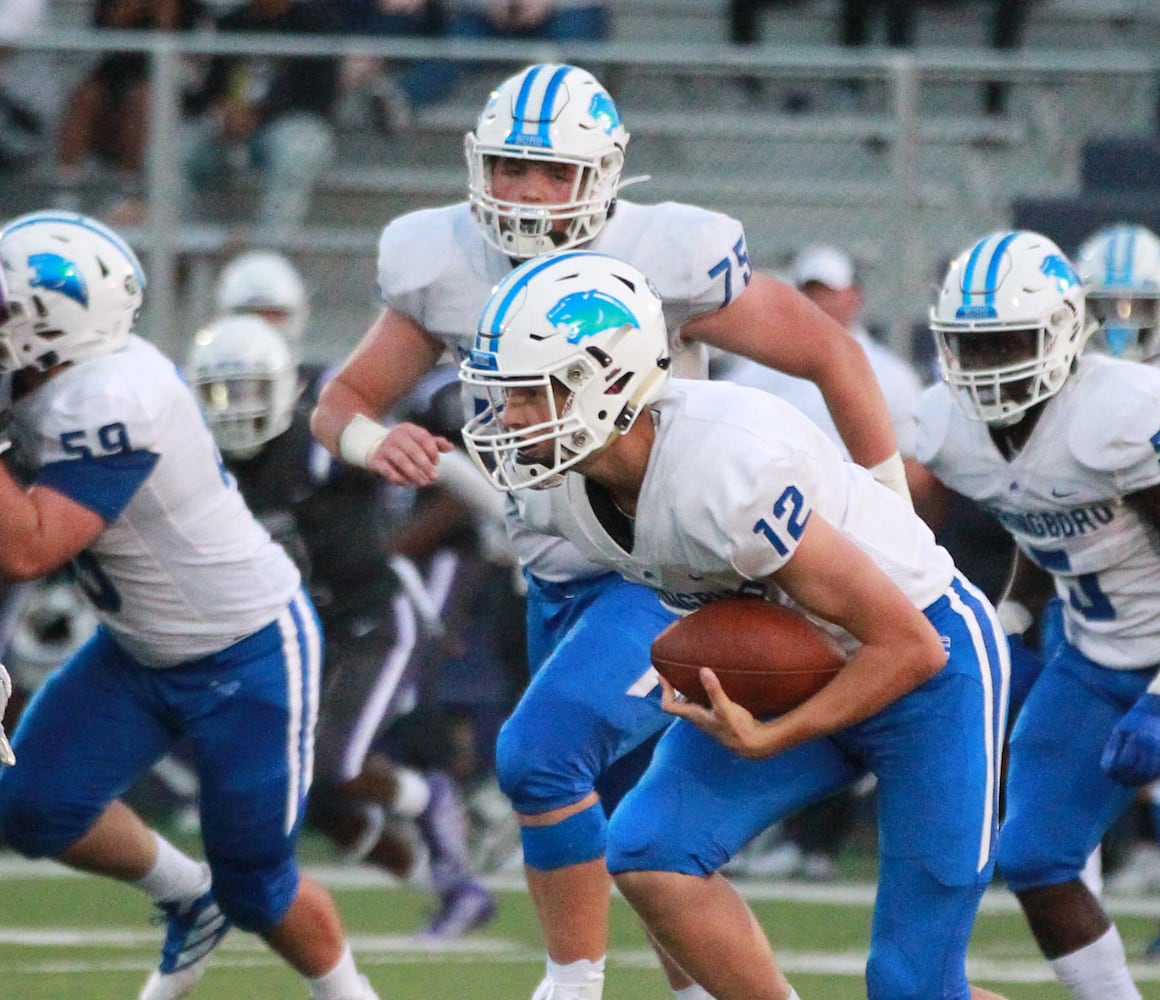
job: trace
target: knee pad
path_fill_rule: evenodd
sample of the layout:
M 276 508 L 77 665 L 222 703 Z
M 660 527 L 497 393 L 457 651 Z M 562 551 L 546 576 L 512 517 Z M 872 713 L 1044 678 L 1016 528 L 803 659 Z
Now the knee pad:
M 538 870 L 548 871 L 596 860 L 604 855 L 607 837 L 606 819 L 598 802 L 554 825 L 520 828 L 525 863 Z
M 227 861 L 210 860 L 214 896 L 221 910 L 239 929 L 262 935 L 272 929 L 284 916 L 297 894 L 299 877 L 295 858 L 291 855 L 276 865 L 259 867 Z

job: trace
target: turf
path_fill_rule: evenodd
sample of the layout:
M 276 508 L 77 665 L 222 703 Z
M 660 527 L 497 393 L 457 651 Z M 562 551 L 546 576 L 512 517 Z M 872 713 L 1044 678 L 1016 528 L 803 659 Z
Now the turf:
M 150 922 L 151 909 L 135 890 L 96 878 L 68 876 L 52 865 L 29 866 L 0 853 L 0 996 L 7 1000 L 105 1000 L 134 997 L 156 959 L 162 930 Z M 491 879 L 500 899 L 499 915 L 491 925 L 464 940 L 439 947 L 425 945 L 410 935 L 427 919 L 431 897 L 368 872 L 331 866 L 324 850 L 306 840 L 303 858 L 333 889 L 360 965 L 385 1000 L 491 1000 L 529 997 L 542 971 L 543 957 L 532 910 L 518 875 Z M 861 979 L 869 930 L 872 890 L 864 861 L 843 871 L 843 882 L 825 887 L 786 882 L 742 883 L 798 993 L 809 1000 L 844 1000 L 865 995 Z M 974 981 L 1013 1000 L 1065 1000 L 1067 994 L 1054 983 L 1009 895 L 998 889 L 987 895 L 969 954 Z M 306 997 L 305 986 L 253 936 L 234 932 L 226 940 L 193 997 L 197 1000 Z M 670 995 L 631 910 L 618 897 L 615 901 L 605 1000 L 663 1000 Z M 1160 903 L 1147 900 L 1112 902 L 1129 954 L 1140 955 L 1160 926 Z M 1145 998 L 1160 1000 L 1160 966 L 1139 962 L 1134 965 Z

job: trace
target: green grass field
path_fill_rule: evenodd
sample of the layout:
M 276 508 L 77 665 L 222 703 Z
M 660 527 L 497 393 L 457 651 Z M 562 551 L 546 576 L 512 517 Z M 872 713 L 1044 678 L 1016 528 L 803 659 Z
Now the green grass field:
M 5 1000 L 132 1000 L 155 962 L 162 931 L 150 922 L 150 907 L 134 890 L 95 878 L 74 876 L 52 865 L 30 865 L 0 853 L 0 999 Z M 517 876 L 491 879 L 500 899 L 499 917 L 481 932 L 447 946 L 426 946 L 409 935 L 427 919 L 430 897 L 363 869 L 334 867 L 315 849 L 307 864 L 331 887 L 342 911 L 358 961 L 385 1000 L 527 1000 L 541 974 L 543 957 L 531 906 Z M 805 1000 L 844 1000 L 864 996 L 862 980 L 873 890 L 864 865 L 849 880 L 823 887 L 791 882 L 741 882 L 771 939 L 784 969 Z M 1066 1000 L 1039 956 L 1010 895 L 995 889 L 986 898 L 971 947 L 971 974 L 974 981 L 1014 1000 Z M 252 936 L 235 932 L 226 939 L 194 996 L 198 1000 L 228 1000 L 306 997 L 305 987 Z M 623 900 L 615 899 L 605 1000 L 663 1000 L 670 995 L 633 915 Z M 1160 900 L 1124 900 L 1111 902 L 1130 954 L 1139 955 L 1160 926 Z M 1144 997 L 1160 1000 L 1160 966 L 1137 961 L 1134 966 Z

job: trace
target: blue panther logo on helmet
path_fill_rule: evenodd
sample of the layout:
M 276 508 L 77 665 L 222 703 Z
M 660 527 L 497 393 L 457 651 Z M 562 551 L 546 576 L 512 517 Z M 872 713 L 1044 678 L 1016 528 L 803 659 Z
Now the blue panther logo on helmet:
M 590 115 L 599 122 L 607 135 L 611 135 L 621 123 L 620 114 L 611 96 L 605 92 L 598 92 L 592 96 L 589 108 Z
M 628 325 L 639 329 L 639 321 L 624 304 L 612 296 L 598 290 L 572 293 L 561 299 L 545 315 L 553 326 L 564 326 L 571 329 L 566 338 L 569 343 L 575 344 L 588 337 L 610 329 L 615 329 Z
M 1065 291 L 1069 288 L 1080 284 L 1081 281 L 1078 274 L 1069 261 L 1059 255 L 1049 254 L 1042 260 L 1041 269 L 1046 276 L 1058 279 L 1060 291 Z
M 38 287 L 57 292 L 75 301 L 83 307 L 87 308 L 89 303 L 89 293 L 83 277 L 74 262 L 57 254 L 48 252 L 32 254 L 27 261 L 33 274 L 29 281 L 29 286 L 34 288 Z

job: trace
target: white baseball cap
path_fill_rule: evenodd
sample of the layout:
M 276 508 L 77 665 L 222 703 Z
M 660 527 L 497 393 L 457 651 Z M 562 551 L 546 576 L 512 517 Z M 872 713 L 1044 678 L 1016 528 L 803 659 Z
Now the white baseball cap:
M 852 258 L 845 251 L 829 245 L 813 245 L 801 251 L 794 260 L 793 269 L 794 284 L 799 288 L 810 282 L 819 282 L 834 290 L 844 290 L 855 286 L 855 270 Z

